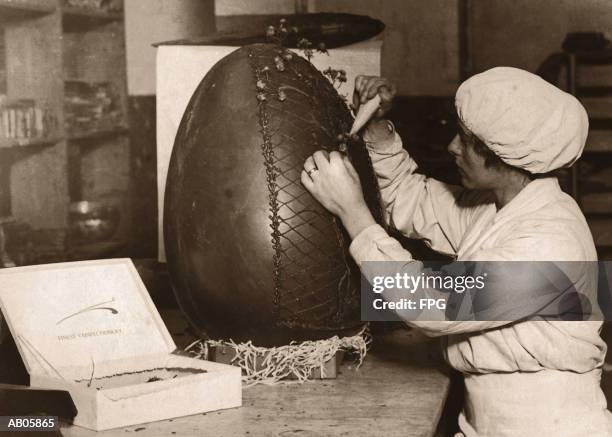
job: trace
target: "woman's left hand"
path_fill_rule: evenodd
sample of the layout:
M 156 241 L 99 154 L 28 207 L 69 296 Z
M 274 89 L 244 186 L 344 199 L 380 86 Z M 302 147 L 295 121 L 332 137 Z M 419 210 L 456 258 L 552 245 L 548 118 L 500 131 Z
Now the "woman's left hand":
M 358 174 L 347 156 L 335 151 L 328 153 L 322 150 L 316 152 L 310 157 L 306 159 L 301 176 L 301 182 L 310 193 L 329 211 L 340 218 L 348 232 L 353 238 L 364 228 L 375 222 L 365 202 Z

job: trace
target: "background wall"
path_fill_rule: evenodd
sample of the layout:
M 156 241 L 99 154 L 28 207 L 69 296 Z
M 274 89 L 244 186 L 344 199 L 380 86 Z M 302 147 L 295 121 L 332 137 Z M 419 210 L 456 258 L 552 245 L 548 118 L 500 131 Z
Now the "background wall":
M 216 0 L 215 5 L 215 12 L 217 16 L 256 14 L 283 14 L 296 13 L 296 4 L 300 4 L 294 0 Z
M 394 81 L 398 86 L 399 95 L 453 95 L 459 80 L 459 33 L 458 0 L 309 0 L 308 5 L 310 12 L 343 12 L 366 15 L 379 19 L 385 23 L 387 27 L 385 32 L 382 63 L 382 73 Z
M 506 0 L 472 0 L 473 37 L 472 41 L 474 70 L 478 72 L 494 66 L 503 65 L 513 66 L 535 71 L 543 60 L 552 53 L 560 50 L 566 33 L 576 31 L 599 31 L 607 33 L 608 38 L 612 37 L 612 1 L 608 0 L 515 0 L 510 2 Z
M 158 0 L 125 0 L 124 6 L 128 81 L 128 94 L 133 95 L 155 95 L 155 62 L 156 50 L 152 44 L 159 42 L 198 36 L 215 30 L 215 0 L 182 0 L 178 1 Z
M 323 12 L 342 12 L 366 15 L 379 19 L 386 24 L 382 65 L 382 74 L 397 82 L 400 95 L 450 95 L 454 93 L 459 80 L 459 33 L 458 0 L 431 0 L 427 2 L 420 0 L 248 0 L 216 0 L 215 7 L 218 28 L 225 30 L 239 22 L 231 17 L 238 16 L 243 19 L 248 15 L 295 13 L 296 11 Z

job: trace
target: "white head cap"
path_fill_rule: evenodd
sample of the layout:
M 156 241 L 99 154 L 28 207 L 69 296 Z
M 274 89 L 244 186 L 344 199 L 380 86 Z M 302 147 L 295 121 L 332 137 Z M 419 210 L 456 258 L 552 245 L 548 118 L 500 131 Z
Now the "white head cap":
M 503 161 L 509 165 L 527 170 L 531 173 L 544 173 L 573 164 L 581 155 L 585 144 L 588 131 L 588 119 L 585 109 L 575 97 L 550 84 L 538 76 L 520 69 L 509 67 L 497 67 L 476 75 L 465 81 L 456 92 L 455 103 L 458 116 L 464 126 L 481 140 Z

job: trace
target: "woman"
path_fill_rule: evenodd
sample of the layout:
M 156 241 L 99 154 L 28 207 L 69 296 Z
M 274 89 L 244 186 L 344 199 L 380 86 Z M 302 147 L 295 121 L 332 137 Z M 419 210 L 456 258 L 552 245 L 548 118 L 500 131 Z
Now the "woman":
M 583 215 L 573 199 L 562 192 L 556 178 L 549 176 L 551 171 L 573 164 L 582 153 L 588 129 L 587 115 L 577 99 L 532 74 L 515 68 L 498 67 L 472 77 L 459 87 L 455 101 L 460 131 L 447 148 L 455 159 L 461 175 L 463 188 L 448 185 L 415 173 L 417 166 L 404 149 L 391 123 L 381 120 L 371 122 L 364 135 L 378 179 L 389 224 L 409 237 L 422 239 L 435 250 L 452 255 L 459 261 L 597 261 L 594 243 Z M 430 335 L 444 335 L 445 357 L 451 366 L 463 373 L 466 387 L 466 401 L 458 422 L 464 436 L 612 436 L 612 422 L 599 384 L 606 346 L 599 335 L 602 322 L 536 321 L 518 322 L 480 321 L 476 322 L 409 322 Z M 368 260 L 411 261 L 412 255 L 375 223 L 364 202 L 358 178 L 348 159 L 337 153 L 317 152 L 304 163 L 301 182 L 328 210 L 340 218 L 352 239 L 350 252 L 358 264 Z M 383 102 L 382 108 L 388 107 L 395 92 L 386 79 L 360 76 L 356 81 L 355 92 L 362 103 L 379 93 Z M 584 287 L 590 286 L 584 277 L 573 279 Z

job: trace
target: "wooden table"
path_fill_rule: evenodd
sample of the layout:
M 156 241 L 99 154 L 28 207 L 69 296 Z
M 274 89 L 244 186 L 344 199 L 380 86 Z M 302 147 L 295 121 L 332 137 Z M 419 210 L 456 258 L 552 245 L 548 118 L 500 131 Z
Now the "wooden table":
M 69 437 L 123 437 L 133 434 L 149 437 L 174 436 L 180 437 L 207 436 L 375 436 L 433 436 L 448 392 L 449 380 L 440 357 L 438 342 L 424 337 L 417 332 L 402 329 L 377 337 L 373 347 L 361 368 L 356 371 L 350 363 L 343 363 L 338 379 L 313 381 L 304 384 L 286 383 L 275 386 L 259 386 L 243 389 L 243 407 L 95 433 L 82 428 L 67 425 L 62 428 L 63 435 Z

